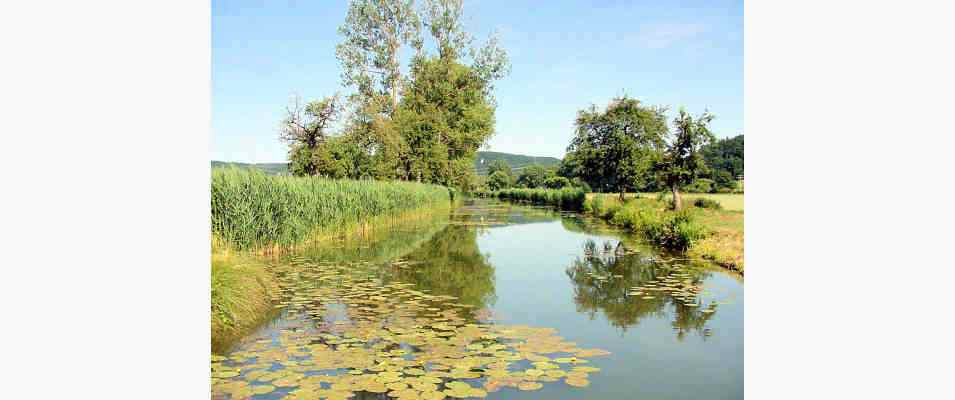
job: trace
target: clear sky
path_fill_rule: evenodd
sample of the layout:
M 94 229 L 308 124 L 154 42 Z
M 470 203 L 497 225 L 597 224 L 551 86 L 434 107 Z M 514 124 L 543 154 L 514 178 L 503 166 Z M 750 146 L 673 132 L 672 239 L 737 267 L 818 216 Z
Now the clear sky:
M 496 29 L 512 64 L 512 73 L 497 83 L 496 133 L 485 150 L 561 158 L 572 135 L 576 111 L 592 104 L 604 107 L 611 98 L 623 93 L 649 104 L 670 106 L 670 117 L 681 104 L 695 115 L 707 108 L 717 116 L 711 127 L 720 138 L 743 133 L 743 1 L 580 1 L 574 0 L 524 1 L 473 0 L 465 2 L 465 26 L 480 42 Z M 346 0 L 296 1 L 212 1 L 212 160 L 247 162 L 285 162 L 287 146 L 278 139 L 278 126 L 289 97 L 296 93 L 309 100 L 348 90 L 340 85 L 340 68 L 333 51 L 340 39 L 336 29 L 345 20 Z

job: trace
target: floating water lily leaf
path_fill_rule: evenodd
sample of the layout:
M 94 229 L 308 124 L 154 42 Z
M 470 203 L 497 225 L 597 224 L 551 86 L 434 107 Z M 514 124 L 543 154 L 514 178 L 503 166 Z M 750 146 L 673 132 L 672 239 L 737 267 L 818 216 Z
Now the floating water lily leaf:
M 585 378 L 577 377 L 571 377 L 569 376 L 564 379 L 565 383 L 571 386 L 578 387 L 584 387 L 589 386 L 589 380 Z
M 537 390 L 543 387 L 542 383 L 531 381 L 523 381 L 517 385 L 518 390 L 527 391 Z
M 255 394 L 264 394 L 269 393 L 275 390 L 275 387 L 271 385 L 259 385 L 257 386 L 252 386 L 252 392 Z

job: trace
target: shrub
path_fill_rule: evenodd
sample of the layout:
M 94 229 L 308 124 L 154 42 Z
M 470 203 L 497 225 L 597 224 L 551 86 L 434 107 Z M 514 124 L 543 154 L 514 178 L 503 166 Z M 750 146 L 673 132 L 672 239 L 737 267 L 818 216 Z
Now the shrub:
M 705 198 L 697 198 L 693 201 L 693 205 L 699 208 L 714 209 L 718 210 L 722 208 L 721 204 L 717 201 L 712 199 Z
M 692 193 L 712 193 L 714 186 L 714 180 L 704 178 L 700 178 L 695 180 L 691 183 L 683 188 L 684 191 Z
M 586 193 L 579 189 L 570 188 L 558 189 L 537 189 L 515 188 L 513 189 L 506 189 L 495 192 L 499 199 L 529 202 L 535 204 L 551 205 L 561 209 L 574 211 L 583 209 L 584 204 L 586 197 Z
M 551 189 L 560 189 L 572 186 L 572 184 L 570 180 L 564 177 L 558 176 L 548 178 L 544 182 L 544 187 Z

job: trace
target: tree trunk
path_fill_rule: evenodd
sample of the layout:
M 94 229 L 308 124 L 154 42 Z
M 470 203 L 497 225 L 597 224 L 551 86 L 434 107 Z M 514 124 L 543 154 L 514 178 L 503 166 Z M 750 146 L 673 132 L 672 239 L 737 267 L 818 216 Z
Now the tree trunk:
M 625 202 L 625 190 L 624 188 L 620 188 L 619 196 L 619 200 L 622 202 Z
M 682 210 L 682 199 L 678 187 L 678 185 L 674 183 L 675 184 L 671 184 L 671 189 L 673 196 L 674 211 L 678 211 Z

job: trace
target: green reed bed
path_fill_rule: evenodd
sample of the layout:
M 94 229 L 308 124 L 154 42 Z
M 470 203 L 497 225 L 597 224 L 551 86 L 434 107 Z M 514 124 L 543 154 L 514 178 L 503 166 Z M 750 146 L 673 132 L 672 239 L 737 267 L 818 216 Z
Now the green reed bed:
M 397 218 L 408 213 L 449 208 L 451 200 L 449 190 L 441 186 L 407 182 L 389 182 L 366 180 L 336 180 L 314 177 L 269 176 L 260 172 L 231 168 L 220 168 L 212 170 L 212 234 L 230 248 L 239 249 L 288 248 L 317 237 L 347 232 L 382 219 Z
M 576 211 L 582 209 L 586 198 L 586 194 L 583 190 L 574 188 L 554 189 L 538 189 L 517 188 L 513 189 L 505 189 L 494 192 L 490 192 L 490 196 L 496 197 L 500 199 L 508 200 L 529 202 L 535 204 L 550 205 L 565 210 Z

